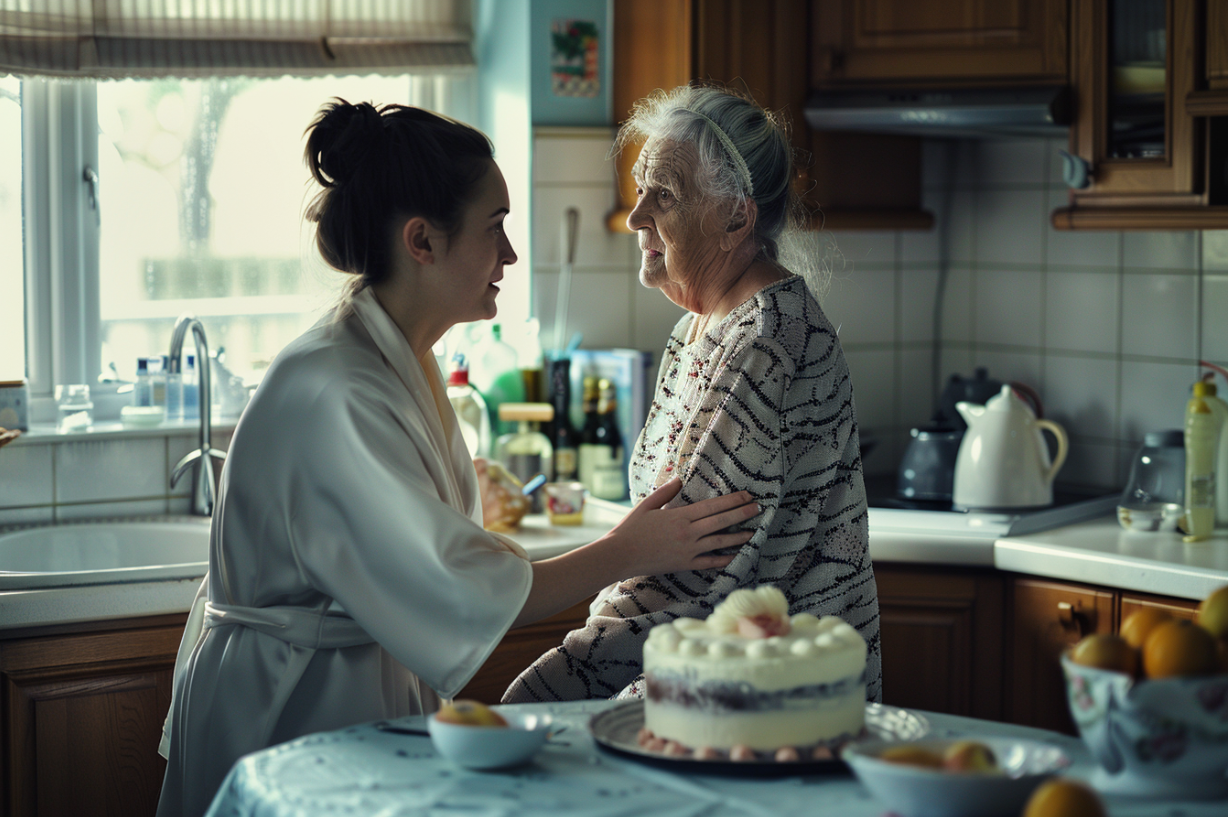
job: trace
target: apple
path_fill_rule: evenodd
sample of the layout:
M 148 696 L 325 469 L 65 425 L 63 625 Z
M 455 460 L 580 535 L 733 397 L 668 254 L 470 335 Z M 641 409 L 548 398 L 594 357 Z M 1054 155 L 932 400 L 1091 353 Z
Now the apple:
M 926 748 L 908 745 L 886 747 L 879 755 L 879 759 L 889 762 L 938 769 L 943 766 L 943 759 L 940 754 Z
M 983 743 L 971 740 L 960 740 L 947 747 L 943 754 L 943 767 L 948 770 L 962 772 L 992 772 L 998 769 L 995 756 L 991 749 Z
M 1197 608 L 1195 621 L 1218 639 L 1228 639 L 1228 586 L 1223 586 L 1214 591 L 1203 600 Z
M 497 712 L 480 702 L 469 700 L 455 700 L 450 703 L 445 703 L 435 715 L 436 719 L 442 722 L 471 726 L 494 727 L 507 727 L 507 721 Z

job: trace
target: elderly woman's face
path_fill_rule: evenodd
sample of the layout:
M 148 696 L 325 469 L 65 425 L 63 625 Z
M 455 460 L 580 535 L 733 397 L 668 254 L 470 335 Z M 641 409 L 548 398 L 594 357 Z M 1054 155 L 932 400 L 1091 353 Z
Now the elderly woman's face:
M 696 150 L 688 143 L 651 140 L 645 144 L 633 170 L 637 186 L 637 203 L 628 218 L 628 226 L 638 232 L 642 259 L 640 279 L 645 286 L 664 289 L 667 295 L 684 307 L 694 309 L 693 305 L 684 302 L 686 288 L 700 282 L 706 270 L 712 267 L 720 253 L 719 240 L 721 231 L 713 214 L 713 203 L 702 199 L 695 182 Z

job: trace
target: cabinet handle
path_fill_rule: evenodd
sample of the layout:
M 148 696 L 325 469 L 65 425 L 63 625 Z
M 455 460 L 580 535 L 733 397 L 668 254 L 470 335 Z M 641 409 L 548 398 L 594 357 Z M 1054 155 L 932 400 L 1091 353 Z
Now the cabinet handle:
M 1094 629 L 1093 614 L 1080 610 L 1080 603 L 1060 602 L 1057 604 L 1059 621 L 1065 630 L 1073 630 L 1080 639 Z

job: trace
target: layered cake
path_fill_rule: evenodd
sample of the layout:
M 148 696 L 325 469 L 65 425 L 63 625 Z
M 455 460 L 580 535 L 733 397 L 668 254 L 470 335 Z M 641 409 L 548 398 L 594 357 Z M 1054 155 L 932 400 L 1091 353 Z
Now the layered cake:
M 652 628 L 644 647 L 645 723 L 639 742 L 670 754 L 694 753 L 696 757 L 728 756 L 738 760 L 786 749 L 780 760 L 812 756 L 813 751 L 857 736 L 864 727 L 866 643 L 855 629 L 835 616 L 819 618 L 806 613 L 789 616 L 787 600 L 777 587 L 735 590 L 706 620 L 684 618 Z

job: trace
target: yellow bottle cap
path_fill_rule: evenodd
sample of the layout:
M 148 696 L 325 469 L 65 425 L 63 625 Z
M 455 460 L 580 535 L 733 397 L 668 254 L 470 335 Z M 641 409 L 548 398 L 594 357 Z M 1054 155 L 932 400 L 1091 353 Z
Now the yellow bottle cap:
M 1200 380 L 1195 382 L 1193 389 L 1194 397 L 1217 396 L 1217 388 L 1215 383 L 1207 381 Z

